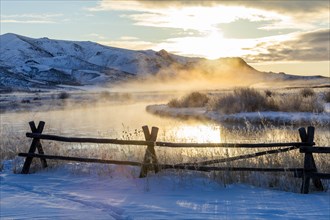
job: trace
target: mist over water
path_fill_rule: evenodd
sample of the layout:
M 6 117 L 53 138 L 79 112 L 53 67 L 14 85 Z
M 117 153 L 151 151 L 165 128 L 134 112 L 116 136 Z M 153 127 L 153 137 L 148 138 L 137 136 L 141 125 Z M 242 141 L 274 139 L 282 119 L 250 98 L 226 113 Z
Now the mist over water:
M 307 87 L 323 85 L 329 86 L 329 78 L 323 77 L 303 77 L 287 75 L 283 73 L 261 72 L 248 65 L 245 61 L 239 58 L 222 58 L 217 60 L 202 60 L 198 62 L 184 65 L 174 64 L 162 69 L 157 73 L 152 75 L 145 71 L 145 75 L 139 76 L 126 82 L 125 82 L 110 86 L 112 91 L 123 92 L 170 91 L 175 91 L 179 92 L 185 91 L 218 90 L 231 89 L 235 87 L 273 88 L 300 87 Z
M 185 66 L 172 65 L 165 69 L 161 69 L 157 74 L 151 75 L 147 74 L 132 80 L 116 85 L 111 89 L 114 91 L 177 91 L 208 90 L 218 90 L 236 87 L 250 86 L 257 83 L 264 81 L 265 79 L 264 75 L 250 67 L 243 61 L 238 58 L 228 58 L 228 60 L 224 59 L 217 61 L 206 60 L 192 64 L 189 64 Z
M 46 121 L 46 126 L 43 132 L 60 135 L 71 136 L 92 137 L 123 138 L 123 132 L 133 133 L 137 130 L 141 131 L 141 127 L 145 125 L 159 127 L 159 137 L 164 140 L 173 139 L 180 141 L 211 142 L 224 142 L 222 141 L 233 142 L 238 141 L 237 136 L 242 140 L 251 139 L 251 135 L 244 135 L 244 130 L 249 125 L 251 130 L 253 125 L 242 124 L 233 125 L 219 124 L 215 122 L 202 120 L 190 119 L 183 120 L 178 118 L 162 117 L 149 113 L 145 110 L 147 105 L 166 103 L 167 98 L 172 97 L 172 93 L 164 95 L 147 93 L 142 93 L 132 97 L 133 100 L 120 102 L 107 102 L 101 101 L 81 107 L 75 107 L 69 106 L 63 109 L 44 111 L 34 111 L 15 113 L 9 113 L 1 114 L 1 136 L 3 137 L 8 135 L 14 137 L 25 138 L 25 133 L 30 131 L 28 121 Z M 142 134 L 133 138 L 145 139 Z M 295 130 L 298 128 L 288 126 L 288 130 Z M 238 131 L 243 131 L 241 134 L 237 135 Z M 264 125 L 257 125 L 258 128 Z M 260 141 L 268 141 L 265 139 Z
M 146 105 L 155 103 L 153 102 L 144 102 L 123 103 L 119 104 L 117 103 L 97 104 L 81 108 L 71 108 L 59 110 L 53 110 L 45 112 L 35 112 L 7 113 L 1 115 L 1 127 L 2 135 L 9 134 L 21 137 L 25 137 L 25 133 L 30 131 L 28 121 L 35 121 L 37 124 L 40 120 L 47 122 L 43 133 L 49 133 L 69 136 L 100 137 L 115 138 L 122 139 L 124 132 L 134 133 L 136 129 L 140 131 L 142 126 L 147 125 L 150 127 L 155 126 L 160 128 L 160 133 L 159 138 L 164 137 L 165 133 L 173 137 L 174 133 L 186 126 L 194 127 L 203 126 L 211 126 L 215 123 L 190 120 L 182 121 L 170 118 L 164 118 L 153 115 L 145 111 Z M 187 139 L 193 139 L 196 133 L 184 132 Z M 143 134 L 138 137 L 143 139 Z M 208 134 L 204 134 L 206 138 Z
M 263 131 L 255 133 L 252 127 L 245 129 L 246 125 L 227 125 L 209 121 L 192 119 L 184 120 L 176 118 L 160 117 L 147 112 L 145 106 L 168 103 L 171 99 L 180 97 L 192 91 L 204 91 L 219 92 L 237 87 L 271 88 L 270 85 L 280 87 L 299 85 L 304 86 L 312 85 L 314 81 L 300 81 L 296 80 L 286 81 L 268 81 L 271 75 L 258 72 L 238 59 L 230 59 L 217 62 L 206 61 L 189 66 L 172 66 L 154 75 L 148 75 L 126 82 L 80 93 L 78 92 L 67 100 L 51 99 L 45 102 L 41 100 L 40 107 L 25 112 L 15 113 L 1 113 L 1 148 L 8 147 L 15 147 L 19 140 L 23 139 L 27 146 L 30 140 L 25 137 L 25 133 L 30 131 L 28 121 L 46 121 L 46 126 L 43 133 L 79 137 L 97 137 L 127 139 L 144 139 L 141 129 L 144 125 L 160 127 L 158 140 L 178 142 L 263 142 L 300 140 L 296 128 L 285 126 L 278 128 L 272 127 L 264 129 L 262 124 L 256 126 Z M 284 137 L 277 135 L 275 140 L 272 132 L 279 128 L 281 135 L 287 131 L 288 136 Z M 316 134 L 322 135 L 326 133 L 322 130 Z M 93 98 L 85 99 L 88 95 Z M 60 109 L 55 106 L 61 105 Z M 258 135 L 250 135 L 254 133 Z
M 2 153 L 0 160 L 16 157 L 18 152 L 27 152 L 31 143 L 31 139 L 25 136 L 25 132 L 31 132 L 27 122 L 34 121 L 37 125 L 39 121 L 46 121 L 43 133 L 71 137 L 86 137 L 140 140 L 144 140 L 142 129 L 144 125 L 159 127 L 157 141 L 193 143 L 250 143 L 299 141 L 298 128 L 293 126 L 273 127 L 254 126 L 250 124 L 234 124 L 227 125 L 210 121 L 190 119 L 184 120 L 176 118 L 160 117 L 149 113 L 145 110 L 147 105 L 164 103 L 171 97 L 176 96 L 177 93 L 150 93 L 143 93 L 131 94 L 131 99 L 124 101 L 104 101 L 100 99 L 96 102 L 81 106 L 67 104 L 66 108 L 46 111 L 33 111 L 1 114 L 1 128 L 0 149 Z M 49 141 L 42 141 L 46 154 L 59 151 L 60 155 L 84 154 L 97 158 L 106 153 L 110 158 L 127 160 L 127 152 L 121 149 L 127 149 L 137 161 L 143 160 L 144 147 L 136 147 L 124 148 L 94 144 L 64 143 Z M 219 156 L 224 153 L 224 149 L 179 149 L 157 148 L 157 152 L 161 158 L 166 158 L 165 162 L 178 161 L 210 156 L 213 153 Z M 327 130 L 317 128 L 315 141 L 323 146 L 329 143 L 329 134 Z

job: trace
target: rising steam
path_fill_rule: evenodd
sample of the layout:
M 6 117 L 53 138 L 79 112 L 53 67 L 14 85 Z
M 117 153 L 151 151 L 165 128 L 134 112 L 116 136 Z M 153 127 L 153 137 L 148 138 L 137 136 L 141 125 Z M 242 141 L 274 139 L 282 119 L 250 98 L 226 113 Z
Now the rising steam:
M 111 87 L 113 91 L 136 92 L 137 91 L 186 91 L 217 90 L 230 89 L 236 87 L 274 88 L 293 87 L 309 87 L 329 85 L 329 78 L 325 77 L 315 76 L 308 77 L 288 75 L 283 73 L 261 72 L 248 65 L 242 58 L 222 58 L 215 60 L 208 60 L 204 59 L 183 65 L 184 64 L 175 63 L 166 68 L 162 68 L 157 74 L 146 74 L 133 80 L 119 84 L 113 87 Z
M 143 76 L 131 81 L 120 84 L 112 88 L 115 91 L 179 91 L 204 90 L 214 90 L 227 89 L 233 87 L 250 86 L 254 84 L 262 82 L 266 79 L 264 74 L 254 69 L 247 64 L 240 58 L 223 58 L 216 60 L 204 60 L 184 65 L 175 63 L 165 69 L 161 69 L 157 74 Z

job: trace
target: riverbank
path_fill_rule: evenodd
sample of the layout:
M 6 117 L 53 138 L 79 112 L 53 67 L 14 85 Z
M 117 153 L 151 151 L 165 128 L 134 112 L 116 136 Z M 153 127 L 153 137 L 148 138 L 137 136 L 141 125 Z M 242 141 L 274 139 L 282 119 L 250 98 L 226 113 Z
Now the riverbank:
M 256 112 L 247 112 L 232 114 L 223 114 L 219 112 L 215 111 L 208 111 L 206 107 L 200 108 L 176 108 L 170 107 L 166 104 L 152 105 L 147 106 L 146 110 L 150 113 L 161 116 L 167 116 L 177 118 L 185 119 L 192 118 L 196 119 L 209 120 L 222 123 L 247 123 L 245 122 L 254 123 L 270 123 L 280 125 L 288 124 L 299 125 L 309 125 L 330 126 L 330 106 L 328 102 L 325 107 L 326 111 L 322 113 L 302 112 L 276 112 L 272 111 Z

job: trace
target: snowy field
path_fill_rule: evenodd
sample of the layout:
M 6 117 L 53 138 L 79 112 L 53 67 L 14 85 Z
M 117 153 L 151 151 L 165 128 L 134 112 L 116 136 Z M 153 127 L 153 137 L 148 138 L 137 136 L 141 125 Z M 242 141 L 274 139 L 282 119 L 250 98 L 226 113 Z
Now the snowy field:
M 80 164 L 78 169 L 76 164 L 70 164 L 62 165 L 56 169 L 40 171 L 30 175 L 13 174 L 10 161 L 8 160 L 0 174 L 1 182 L 1 219 L 326 219 L 330 219 L 330 192 L 312 193 L 307 195 L 261 188 L 238 184 L 225 186 L 200 175 L 196 171 L 188 174 L 169 172 L 153 175 L 143 179 L 137 178 L 139 170 L 130 167 L 118 166 L 107 167 L 102 165 L 88 164 Z M 103 175 L 98 174 L 98 170 L 103 170 Z

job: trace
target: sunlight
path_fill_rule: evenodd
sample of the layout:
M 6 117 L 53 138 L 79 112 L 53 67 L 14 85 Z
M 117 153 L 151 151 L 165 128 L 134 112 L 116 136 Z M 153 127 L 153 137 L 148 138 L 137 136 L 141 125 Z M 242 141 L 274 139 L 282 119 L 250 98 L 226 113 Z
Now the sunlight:
M 182 55 L 191 56 L 199 56 L 204 57 L 210 59 L 216 59 L 222 57 L 226 57 L 241 56 L 246 55 L 250 52 L 241 48 L 248 48 L 256 46 L 256 41 L 254 40 L 228 39 L 224 38 L 222 32 L 219 30 L 214 30 L 202 36 L 194 36 L 168 39 L 167 41 L 159 44 L 153 49 L 160 50 L 164 48 L 169 51 L 175 53 Z
M 225 45 L 224 44 L 225 41 L 224 40 L 223 34 L 218 31 L 214 31 L 212 32 L 204 38 L 204 41 L 208 43 L 206 44 L 211 46 L 205 46 L 204 47 L 205 49 L 200 52 L 204 53 L 206 58 L 210 59 L 214 59 L 219 58 L 219 50 L 216 48 L 221 47 L 222 49 Z M 212 46 L 215 46 L 215 48 L 213 47 Z
M 219 127 L 212 126 L 208 125 L 184 125 L 175 129 L 175 134 L 178 139 L 190 142 L 207 143 L 219 143 L 221 142 L 220 135 L 220 131 Z
M 133 1 L 131 5 L 127 1 L 126 4 L 103 1 L 97 7 L 90 10 L 122 10 L 127 11 L 131 10 L 135 13 L 125 14 L 121 16 L 130 19 L 134 25 L 139 26 L 152 27 L 173 30 L 177 33 L 158 42 L 154 43 L 143 40 L 137 41 L 138 40 L 130 41 L 125 40 L 109 41 L 108 45 L 110 43 L 116 46 L 133 49 L 152 49 L 158 51 L 164 49 L 172 53 L 184 56 L 203 57 L 209 59 L 216 59 L 222 57 L 233 57 L 250 55 L 254 53 L 253 49 L 258 44 L 258 40 L 263 42 L 261 38 L 241 39 L 243 38 L 226 38 L 220 24 L 229 24 L 239 20 L 244 20 L 252 22 L 264 22 L 264 26 L 260 27 L 262 29 L 273 29 L 281 23 L 292 23 L 289 17 L 275 12 L 243 6 L 220 5 L 216 4 L 188 5 L 183 6 L 179 4 L 169 5 L 165 7 L 161 4 L 157 4 Z

